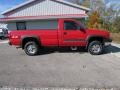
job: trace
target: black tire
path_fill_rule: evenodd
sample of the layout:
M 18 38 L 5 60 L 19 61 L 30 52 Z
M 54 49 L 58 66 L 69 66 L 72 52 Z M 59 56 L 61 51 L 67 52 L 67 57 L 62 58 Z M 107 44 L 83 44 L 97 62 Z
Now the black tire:
M 39 50 L 39 47 L 37 43 L 33 41 L 29 41 L 31 42 L 27 42 L 25 45 L 24 50 L 26 54 L 30 56 L 34 56 L 38 54 Z
M 99 55 L 103 53 L 103 46 L 101 42 L 97 41 L 91 41 L 93 42 L 89 43 L 88 50 L 89 53 L 93 55 Z
M 4 37 L 0 38 L 3 40 L 6 38 Z
M 0 38 L 2 40 L 4 40 L 4 37 L 2 35 Z

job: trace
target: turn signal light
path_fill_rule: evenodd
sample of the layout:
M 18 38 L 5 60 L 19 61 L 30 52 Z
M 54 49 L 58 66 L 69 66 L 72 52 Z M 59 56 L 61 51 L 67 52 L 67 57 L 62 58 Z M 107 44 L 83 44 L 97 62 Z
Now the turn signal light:
M 13 39 L 18 39 L 20 37 L 18 36 L 14 35 L 10 37 Z

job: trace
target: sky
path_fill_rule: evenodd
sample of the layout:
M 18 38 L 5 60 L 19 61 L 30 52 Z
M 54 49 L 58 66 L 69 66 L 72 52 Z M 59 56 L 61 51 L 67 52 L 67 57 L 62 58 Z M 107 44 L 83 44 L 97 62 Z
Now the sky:
M 0 13 L 15 6 L 24 2 L 28 0 L 0 0 Z M 120 0 L 105 0 L 108 1 L 111 3 L 120 3 Z
M 0 0 L 0 13 L 10 8 L 22 3 L 26 1 L 27 0 Z

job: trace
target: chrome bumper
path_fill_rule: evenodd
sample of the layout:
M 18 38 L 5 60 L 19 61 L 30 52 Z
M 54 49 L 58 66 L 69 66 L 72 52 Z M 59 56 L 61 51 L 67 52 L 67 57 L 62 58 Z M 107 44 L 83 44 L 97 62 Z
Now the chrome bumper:
M 112 42 L 112 39 L 105 39 L 104 42 L 104 46 L 110 46 Z

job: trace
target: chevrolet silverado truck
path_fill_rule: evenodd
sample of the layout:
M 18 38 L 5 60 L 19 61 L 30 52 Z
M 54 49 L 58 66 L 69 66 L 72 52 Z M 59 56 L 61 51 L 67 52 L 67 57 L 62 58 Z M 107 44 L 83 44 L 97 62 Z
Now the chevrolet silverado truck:
M 106 30 L 89 29 L 85 28 L 83 24 L 76 20 L 72 19 L 58 19 L 58 29 L 54 29 L 52 30 L 48 29 L 46 30 L 42 29 L 38 30 L 14 30 L 9 33 L 9 44 L 12 45 L 19 47 L 20 47 L 24 50 L 27 55 L 32 56 L 37 55 L 42 48 L 49 47 L 69 47 L 73 50 L 75 50 L 80 47 L 85 47 L 85 49 L 87 49 L 90 54 L 94 55 L 98 55 L 102 54 L 106 45 L 112 42 L 109 32 L 105 31 Z

